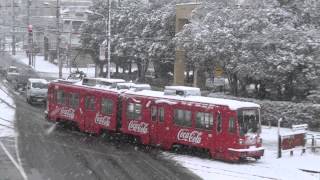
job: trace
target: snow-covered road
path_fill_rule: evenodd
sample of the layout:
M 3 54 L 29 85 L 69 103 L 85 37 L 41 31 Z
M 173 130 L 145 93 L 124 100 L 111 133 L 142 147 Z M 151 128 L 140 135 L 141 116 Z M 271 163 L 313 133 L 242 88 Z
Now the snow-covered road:
M 237 180 L 242 179 L 249 180 L 264 179 L 299 180 L 320 180 L 320 173 L 308 173 L 301 170 L 302 169 L 316 171 L 320 172 L 320 153 L 312 153 L 308 149 L 306 154 L 301 155 L 301 150 L 294 151 L 294 156 L 291 157 L 289 152 L 283 152 L 283 158 L 277 159 L 277 128 L 273 128 L 263 127 L 262 133 L 262 137 L 264 141 L 264 146 L 266 149 L 264 157 L 262 159 L 255 162 L 248 162 L 239 164 L 235 163 L 234 164 L 225 162 L 183 155 L 179 155 L 171 153 L 165 152 L 163 154 L 166 158 L 171 159 L 176 161 L 196 174 L 206 180 L 218 179 L 229 180 Z M 281 128 L 281 132 L 286 132 L 290 131 L 290 129 Z

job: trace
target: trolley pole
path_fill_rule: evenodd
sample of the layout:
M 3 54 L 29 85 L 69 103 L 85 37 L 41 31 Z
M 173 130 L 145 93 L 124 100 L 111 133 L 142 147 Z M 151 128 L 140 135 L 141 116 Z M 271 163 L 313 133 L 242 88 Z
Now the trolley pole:
M 62 76 L 62 64 L 60 56 L 60 39 L 61 41 L 60 36 L 60 0 L 57 0 L 56 3 L 56 20 L 57 36 L 57 46 L 56 44 L 57 52 L 57 56 L 59 71 L 59 77 L 61 80 Z

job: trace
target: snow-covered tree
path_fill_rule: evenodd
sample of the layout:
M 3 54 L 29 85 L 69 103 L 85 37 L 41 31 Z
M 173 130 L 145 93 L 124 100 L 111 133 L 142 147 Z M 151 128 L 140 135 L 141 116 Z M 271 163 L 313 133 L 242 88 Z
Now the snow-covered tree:
M 172 40 L 174 36 L 175 18 L 175 3 L 173 2 L 169 3 L 161 2 L 146 4 L 139 1 L 123 0 L 120 7 L 115 3 L 113 4 L 111 21 L 112 20 L 111 32 L 112 36 L 112 59 L 116 64 L 125 68 L 133 63 L 137 64 L 139 78 L 143 80 L 149 64 L 151 60 L 156 67 L 156 72 L 159 76 L 167 74 L 167 70 L 172 70 L 173 63 L 174 47 Z M 89 45 L 97 57 L 98 54 L 98 45 L 102 43 L 105 38 L 103 34 L 105 28 L 103 18 L 95 15 L 89 16 L 88 22 L 83 26 L 82 40 L 83 46 Z M 104 1 L 97 1 L 92 8 L 92 11 L 107 15 L 108 10 L 107 5 Z M 96 63 L 100 63 L 97 59 Z
M 302 23 L 305 17 L 293 10 L 287 5 L 285 6 L 275 0 L 264 1 L 264 5 L 253 0 L 243 1 L 236 3 L 213 1 L 204 2 L 200 7 L 195 10 L 189 24 L 185 26 L 183 31 L 177 35 L 176 40 L 177 46 L 181 46 L 188 51 L 188 56 L 189 64 L 206 68 L 207 67 L 219 65 L 223 67 L 229 80 L 233 94 L 237 95 L 240 86 L 240 93 L 245 93 L 247 84 L 256 84 L 257 95 L 264 98 L 268 91 L 272 92 L 276 91 L 278 98 L 291 99 L 296 96 L 303 97 L 307 95 L 310 89 L 314 88 L 314 80 L 318 79 L 319 69 L 318 56 L 319 40 L 316 34 L 317 27 L 313 21 Z M 316 12 L 312 14 L 316 17 Z

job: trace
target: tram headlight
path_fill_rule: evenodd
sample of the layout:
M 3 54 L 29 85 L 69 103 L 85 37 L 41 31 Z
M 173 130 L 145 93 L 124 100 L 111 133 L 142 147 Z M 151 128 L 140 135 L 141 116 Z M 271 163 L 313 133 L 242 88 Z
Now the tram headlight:
M 239 144 L 242 145 L 244 144 L 244 139 L 239 139 Z

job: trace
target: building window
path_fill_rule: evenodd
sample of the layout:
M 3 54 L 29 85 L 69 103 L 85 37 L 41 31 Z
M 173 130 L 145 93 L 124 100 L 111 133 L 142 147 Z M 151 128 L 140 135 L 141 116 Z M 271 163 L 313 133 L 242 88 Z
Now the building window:
M 63 90 L 58 90 L 56 94 L 57 95 L 56 100 L 57 98 L 57 104 L 61 104 L 61 105 L 65 104 L 65 94 Z
M 217 119 L 217 132 L 220 133 L 222 132 L 222 117 L 220 112 L 218 112 Z
M 91 96 L 86 96 L 85 99 L 85 109 L 94 111 L 95 109 L 95 97 Z
M 79 104 L 79 94 L 77 93 L 71 93 L 70 97 L 69 95 L 70 99 L 69 98 L 70 107 L 72 107 L 74 109 L 78 108 Z
M 187 127 L 191 127 L 192 125 L 191 111 L 178 109 L 175 109 L 174 112 L 174 123 L 177 125 Z
M 213 115 L 212 113 L 208 113 L 198 112 L 196 115 L 196 128 L 211 130 L 213 126 Z
M 130 119 L 140 120 L 141 118 L 141 104 L 135 103 L 129 103 L 127 107 L 127 118 Z
M 235 121 L 234 117 L 230 117 L 229 122 L 229 126 L 228 131 L 232 133 L 234 133 L 236 129 L 235 126 Z
M 101 103 L 101 111 L 102 113 L 107 115 L 111 115 L 113 111 L 113 101 L 109 99 L 102 98 Z

